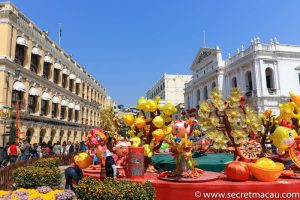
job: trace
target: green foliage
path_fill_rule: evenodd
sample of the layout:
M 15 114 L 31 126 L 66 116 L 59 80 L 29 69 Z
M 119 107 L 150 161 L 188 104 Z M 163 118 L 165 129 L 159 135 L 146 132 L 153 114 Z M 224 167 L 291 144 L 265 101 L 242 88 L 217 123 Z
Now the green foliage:
M 150 182 L 141 183 L 137 183 L 123 180 L 115 182 L 113 179 L 109 178 L 106 179 L 102 182 L 89 177 L 82 179 L 79 184 L 76 190 L 76 193 L 79 199 L 86 200 L 92 199 L 95 200 L 132 200 L 136 199 L 143 200 L 155 200 L 155 189 Z
M 45 167 L 52 168 L 59 167 L 60 163 L 60 162 L 59 158 L 45 158 L 37 160 L 34 164 L 35 167 Z
M 60 171 L 58 167 L 51 168 L 43 167 L 45 168 L 30 166 L 28 167 L 21 167 L 13 171 L 13 178 L 14 182 L 17 186 L 18 187 L 29 188 L 33 188 L 39 186 L 56 186 L 60 185 L 61 181 Z

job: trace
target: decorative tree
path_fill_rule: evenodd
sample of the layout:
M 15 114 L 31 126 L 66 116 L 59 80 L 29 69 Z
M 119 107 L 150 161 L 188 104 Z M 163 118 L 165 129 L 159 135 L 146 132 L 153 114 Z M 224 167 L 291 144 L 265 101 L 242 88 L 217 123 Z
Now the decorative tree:
M 101 109 L 100 112 L 100 122 L 99 126 L 101 130 L 102 129 L 106 131 L 108 137 L 112 137 L 114 134 L 116 130 L 114 119 L 114 116 L 112 108 L 107 108 L 105 109 Z
M 230 95 L 227 99 L 222 99 L 218 89 L 216 87 L 211 93 L 211 101 L 201 101 L 199 104 L 200 107 L 199 112 L 199 123 L 203 130 L 207 135 L 214 142 L 213 147 L 216 149 L 226 149 L 228 144 L 235 148 L 234 159 L 237 160 L 238 158 L 237 148 L 245 141 L 249 141 L 250 134 L 257 134 L 263 132 L 263 128 L 262 123 L 257 113 L 250 107 L 244 104 L 245 98 L 241 93 L 240 88 L 232 88 Z
M 135 117 L 131 114 L 123 115 L 123 121 L 126 125 L 130 127 L 130 129 L 127 134 L 130 135 L 130 139 L 135 147 L 144 146 L 145 163 L 146 169 L 151 162 L 151 157 L 153 156 L 153 152 L 160 148 L 164 140 L 166 135 L 168 135 L 172 132 L 172 128 L 169 126 L 172 121 L 171 115 L 177 111 L 175 107 L 170 101 L 163 105 L 159 105 L 160 98 L 158 96 L 155 100 L 149 99 L 148 100 L 143 97 L 140 97 L 137 103 L 137 107 L 140 111 L 139 117 Z

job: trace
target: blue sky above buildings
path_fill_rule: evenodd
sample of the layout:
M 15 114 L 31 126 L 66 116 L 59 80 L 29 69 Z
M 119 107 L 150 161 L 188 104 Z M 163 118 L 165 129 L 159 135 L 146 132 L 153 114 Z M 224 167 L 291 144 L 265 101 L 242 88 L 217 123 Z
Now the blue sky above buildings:
M 95 0 L 85 1 L 63 0 L 11 0 L 15 5 L 41 29 L 50 32 L 50 37 L 58 43 L 58 33 L 59 23 L 62 23 L 62 34 L 61 45 L 66 52 L 72 54 L 74 59 L 83 66 L 107 88 L 110 96 L 119 104 L 134 105 L 139 96 L 144 95 L 160 78 L 164 73 L 175 74 L 191 74 L 190 66 L 198 50 L 203 44 L 203 31 L 206 31 L 206 47 L 220 46 L 223 53 L 223 59 L 227 59 L 228 53 L 235 54 L 237 48 L 249 46 L 251 38 L 255 36 L 260 37 L 262 42 L 269 42 L 269 38 L 277 37 L 280 43 L 295 44 L 300 44 L 300 1 L 294 0 L 283 1 L 279 0 L 228 0 L 224 1 L 216 0 L 126 0 L 113 0 L 109 1 Z

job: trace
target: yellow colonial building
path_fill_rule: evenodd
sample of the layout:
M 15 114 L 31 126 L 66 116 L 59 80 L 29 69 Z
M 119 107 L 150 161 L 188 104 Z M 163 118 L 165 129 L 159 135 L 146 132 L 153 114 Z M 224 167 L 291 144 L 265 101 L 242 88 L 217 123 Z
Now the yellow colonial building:
M 84 136 L 84 131 L 98 126 L 100 121 L 100 116 L 99 111 L 106 106 L 107 98 L 107 90 L 68 54 L 53 41 L 31 21 L 26 17 L 11 3 L 0 3 L 0 105 L 2 109 L 11 108 L 9 118 L 0 114 L 0 145 L 7 142 L 9 138 L 9 130 L 16 122 L 16 107 L 19 107 L 18 118 L 18 126 L 20 131 L 25 133 L 26 139 L 33 143 L 53 141 L 81 141 Z

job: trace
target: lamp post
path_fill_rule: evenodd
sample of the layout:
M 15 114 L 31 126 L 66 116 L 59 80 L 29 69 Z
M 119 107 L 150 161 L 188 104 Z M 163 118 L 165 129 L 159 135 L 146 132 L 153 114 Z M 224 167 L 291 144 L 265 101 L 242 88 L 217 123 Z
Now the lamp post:
M 18 128 L 19 113 L 19 101 L 20 101 L 18 97 L 16 100 L 16 131 L 18 131 L 18 130 L 19 126 Z M 21 71 L 21 69 L 18 65 L 17 68 L 15 70 L 15 78 L 18 79 L 20 75 Z

